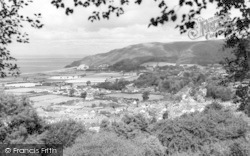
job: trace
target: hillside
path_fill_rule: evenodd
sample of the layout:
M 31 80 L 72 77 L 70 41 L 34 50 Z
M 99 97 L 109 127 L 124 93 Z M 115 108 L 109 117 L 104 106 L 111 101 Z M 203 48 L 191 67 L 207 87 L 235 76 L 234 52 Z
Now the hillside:
M 78 66 L 81 64 L 85 64 L 91 66 L 97 66 L 103 64 L 107 64 L 112 65 L 123 60 L 131 60 L 132 62 L 143 63 L 151 61 L 159 61 L 184 64 L 195 64 L 204 65 L 213 63 L 217 63 L 223 59 L 223 57 L 227 56 L 229 52 L 223 52 L 222 50 L 223 40 L 212 40 L 210 41 L 183 42 L 162 43 L 156 42 L 152 43 L 138 44 L 119 49 L 116 49 L 109 52 L 85 57 L 81 60 L 75 61 L 69 65 L 65 66 L 68 67 Z

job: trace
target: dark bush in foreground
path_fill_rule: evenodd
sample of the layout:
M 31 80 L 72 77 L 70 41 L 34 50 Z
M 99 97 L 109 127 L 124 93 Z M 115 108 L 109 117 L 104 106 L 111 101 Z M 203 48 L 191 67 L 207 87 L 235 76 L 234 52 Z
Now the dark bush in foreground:
M 75 141 L 75 139 L 86 131 L 83 125 L 82 124 L 72 120 L 65 120 L 55 123 L 51 124 L 48 129 L 48 132 L 46 136 L 45 143 L 48 144 L 62 144 L 64 148 L 67 147 L 71 146 Z
M 207 145 L 211 145 L 217 142 L 224 141 L 232 141 L 237 139 L 244 138 L 249 128 L 246 122 L 239 118 L 236 118 L 232 113 L 228 111 L 216 110 L 211 109 L 206 112 L 187 115 L 185 117 L 177 118 L 173 120 L 166 120 L 155 125 L 152 131 L 157 134 L 158 138 L 162 144 L 162 145 L 166 147 L 166 154 L 170 154 L 188 152 L 202 152 Z
M 0 143 L 28 143 L 38 143 L 42 144 L 43 143 L 42 138 L 43 140 L 43 131 L 44 133 L 46 127 L 46 123 L 41 119 L 31 105 L 29 100 L 25 97 L 20 97 L 12 95 L 8 95 L 1 92 L 0 93 Z
M 89 134 L 85 134 L 80 137 L 76 140 L 76 142 L 71 148 L 67 148 L 64 152 L 65 156 L 98 156 L 96 155 L 105 156 L 163 156 L 164 154 L 164 149 L 161 145 L 157 138 L 153 136 L 145 137 L 147 136 L 137 136 L 139 137 L 132 140 L 130 140 L 123 138 L 118 137 L 115 133 L 109 132 L 99 132 L 101 133 Z
M 230 88 L 230 87 L 221 86 L 214 84 L 210 84 L 206 87 L 207 89 L 207 97 L 210 97 L 214 99 L 221 99 L 223 101 L 228 101 L 232 99 L 234 95 L 231 89 Z

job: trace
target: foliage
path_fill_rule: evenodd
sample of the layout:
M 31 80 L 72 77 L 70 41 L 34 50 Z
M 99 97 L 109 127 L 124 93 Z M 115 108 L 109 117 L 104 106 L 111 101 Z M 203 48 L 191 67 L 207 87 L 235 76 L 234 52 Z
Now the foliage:
M 75 90 L 74 89 L 70 89 L 69 94 L 70 97 L 73 97 L 75 92 Z
M 91 83 L 91 81 L 88 81 L 86 83 L 88 87 Z
M 226 42 L 225 48 L 226 47 L 231 48 L 233 49 L 232 53 L 234 54 L 234 57 L 225 59 L 222 63 L 224 66 L 228 74 L 229 74 L 228 79 L 230 81 L 234 81 L 232 82 L 238 81 L 242 81 L 249 76 L 250 63 L 249 38 L 249 34 L 246 32 L 244 32 L 240 38 L 234 37 L 236 38 L 229 38 Z
M 189 114 L 185 116 L 171 120 L 167 120 L 157 123 L 152 130 L 154 134 L 157 133 L 157 135 L 162 144 L 167 148 L 166 153 L 167 154 L 179 153 L 184 152 L 195 152 L 202 151 L 206 145 L 210 145 L 216 142 L 244 138 L 249 128 L 246 122 L 245 122 L 240 118 L 235 117 L 231 112 L 222 110 L 215 110 L 211 109 L 207 111 L 200 113 Z
M 244 110 L 248 117 L 250 117 L 250 104 L 249 104 L 245 106 L 245 110 Z
M 96 107 L 96 104 L 92 104 L 91 107 L 94 108 Z
M 159 141 L 155 136 L 150 136 L 140 135 L 138 136 L 134 139 L 129 140 L 124 138 L 118 137 L 115 133 L 102 131 L 103 132 L 91 134 L 85 134 L 78 138 L 76 142 L 71 148 L 67 148 L 63 153 L 67 156 L 75 155 L 73 156 L 91 155 L 95 155 L 112 156 L 143 156 L 147 155 L 154 156 L 163 156 L 164 154 L 164 148 Z
M 158 139 L 158 138 L 152 135 L 145 135 L 139 134 L 141 135 L 135 136 L 137 137 L 132 140 L 142 149 L 143 149 L 143 155 L 148 156 L 146 155 L 153 156 L 164 156 L 165 151 L 165 147 L 163 147 L 159 140 Z
M 114 121 L 116 122 L 113 122 L 107 127 L 101 130 L 108 131 L 110 131 L 115 133 L 119 136 L 126 138 L 134 138 L 139 134 L 143 133 L 144 134 L 149 134 L 149 131 L 148 126 L 150 125 L 151 121 L 143 116 L 142 114 L 125 114 L 122 118 L 120 122 Z
M 217 102 L 212 102 L 211 104 L 207 105 L 206 106 L 204 110 L 205 114 L 206 113 L 210 110 L 217 110 L 218 111 L 223 109 L 223 106 Z
M 223 101 L 228 101 L 232 99 L 233 99 L 233 92 L 230 87 L 228 87 L 216 84 L 217 83 L 211 83 L 206 86 L 207 90 L 207 95 L 205 96 L 210 97 L 212 97 L 214 99 L 221 99 Z
M 87 134 L 83 135 L 77 139 L 75 144 L 70 148 L 67 148 L 63 153 L 67 156 L 73 156 L 92 155 L 113 156 L 134 156 L 143 156 L 143 150 L 139 148 L 136 144 L 129 140 L 118 137 L 115 133 L 105 132 L 101 132 L 99 133 L 91 134 Z
M 236 103 L 240 103 L 238 110 L 241 111 L 245 112 L 248 116 L 250 116 L 249 111 L 250 103 L 249 90 L 250 92 L 249 87 L 250 86 L 246 86 L 240 85 L 236 88 L 236 91 L 234 101 Z
M 250 145 L 242 139 L 237 139 L 232 141 L 230 140 L 224 141 L 220 141 L 212 144 L 206 145 L 204 146 L 202 151 L 192 152 L 186 152 L 176 153 L 171 156 L 175 156 L 214 156 L 248 156 L 250 153 Z
M 15 76 L 19 75 L 19 70 L 16 64 L 12 62 L 16 59 L 10 55 L 10 51 L 7 48 L 7 46 L 16 41 L 16 42 L 23 43 L 29 43 L 29 40 L 28 35 L 26 32 L 22 32 L 23 28 L 24 25 L 28 24 L 35 28 L 40 28 L 44 25 L 39 21 L 39 18 L 41 18 L 41 14 L 34 14 L 34 17 L 29 16 L 25 16 L 20 13 L 22 9 L 29 5 L 32 1 L 28 0 L 16 1 L 17 0 L 9 1 L 5 1 L 1 0 L 0 3 L 0 77 L 5 77 L 10 75 L 14 75 Z
M 233 143 L 230 147 L 230 155 L 244 156 L 248 156 L 250 153 L 248 148 L 248 150 L 243 148 L 239 143 Z
M 86 99 L 87 95 L 87 94 L 86 90 L 85 92 L 83 92 L 80 94 L 81 98 Z
M 141 74 L 137 80 L 135 80 L 134 84 L 136 85 L 134 86 L 140 87 L 155 86 L 157 86 L 159 82 L 158 81 L 159 77 L 158 79 L 157 74 L 151 73 L 143 73 L 145 74 Z
M 110 126 L 110 121 L 106 119 L 105 119 L 101 121 L 100 128 L 103 129 L 108 128 L 109 124 Z
M 124 89 L 126 85 L 130 84 L 130 82 L 122 79 L 121 79 L 119 80 L 118 80 L 114 82 L 106 82 L 100 83 L 96 85 L 95 86 L 95 87 L 100 88 L 106 89 L 109 90 L 120 90 Z
M 30 104 L 30 101 L 25 97 L 17 97 L 13 95 L 9 95 L 2 93 L 0 93 L 0 143 L 23 143 L 25 142 L 31 137 L 37 136 L 36 139 L 37 142 L 42 142 L 43 137 L 42 133 L 44 132 L 46 128 L 46 124 L 37 114 Z
M 147 101 L 149 98 L 150 92 L 146 91 L 145 92 L 144 91 L 142 95 L 143 101 Z
M 133 61 L 128 59 L 124 59 L 124 60 L 118 62 L 113 65 L 112 65 L 108 68 L 113 71 L 122 71 L 127 72 L 141 70 L 146 68 L 142 66 L 140 66 L 140 63 L 136 62 Z
M 166 111 L 163 113 L 163 117 L 164 121 L 166 119 L 168 119 L 169 113 L 170 112 Z
M 191 83 L 195 85 L 199 85 L 206 80 L 205 75 L 201 73 L 198 69 L 194 71 L 191 68 L 189 72 L 184 72 L 182 76 L 180 76 L 183 70 L 183 68 L 175 67 L 169 67 L 165 69 L 167 70 L 161 71 L 157 71 L 145 73 L 140 75 L 138 79 L 134 81 L 135 86 L 140 87 L 156 87 L 159 91 L 163 92 L 167 92 L 175 94 L 176 93 L 186 86 Z M 177 75 L 180 74 L 179 76 Z
M 65 120 L 50 124 L 48 129 L 47 130 L 48 132 L 45 139 L 45 143 L 48 144 L 62 144 L 64 148 L 69 147 L 74 144 L 76 138 L 82 134 L 86 131 L 84 125 L 75 121 L 71 120 Z
M 245 5 L 245 1 L 240 1 L 228 0 L 226 4 L 223 0 L 199 1 L 193 1 L 179 0 L 179 5 L 173 7 L 169 7 L 165 0 L 161 0 L 159 1 L 155 1 L 157 7 L 158 7 L 160 15 L 154 18 L 151 18 L 149 26 L 154 25 L 152 26 L 157 26 L 160 24 L 164 24 L 170 21 L 175 21 L 179 18 L 181 19 L 179 23 L 175 26 L 180 30 L 181 33 L 185 33 L 189 29 L 194 27 L 195 24 L 196 23 L 190 20 L 196 16 L 194 15 L 199 15 L 202 11 L 206 9 L 209 3 L 213 3 L 217 6 L 217 10 L 216 15 L 222 15 L 226 13 L 229 13 L 232 8 L 241 11 L 241 16 L 237 17 L 234 21 L 232 21 L 231 25 L 226 26 L 232 26 L 232 24 L 236 25 L 233 32 L 228 30 L 224 32 L 225 37 L 233 34 L 233 36 L 242 34 L 241 31 L 244 32 L 245 28 L 249 28 L 248 25 L 249 22 L 248 17 L 249 13 L 247 11 L 248 7 Z M 112 14 L 116 15 L 118 17 L 125 13 L 124 7 L 129 4 L 134 3 L 140 5 L 144 0 L 121 0 L 117 3 L 112 3 L 112 1 L 104 0 L 91 1 L 87 1 L 83 2 L 79 0 L 74 0 L 74 7 L 93 7 L 93 6 L 97 7 L 95 11 L 90 15 L 88 19 L 93 22 L 94 21 L 102 19 L 109 19 Z M 74 13 L 74 8 L 67 6 L 60 0 L 53 0 L 52 3 L 55 7 L 60 8 L 64 8 L 67 15 Z M 97 9 L 98 7 L 107 8 L 101 11 Z M 177 16 L 177 11 L 181 11 L 183 13 Z M 187 10 L 186 7 L 191 7 L 192 9 Z

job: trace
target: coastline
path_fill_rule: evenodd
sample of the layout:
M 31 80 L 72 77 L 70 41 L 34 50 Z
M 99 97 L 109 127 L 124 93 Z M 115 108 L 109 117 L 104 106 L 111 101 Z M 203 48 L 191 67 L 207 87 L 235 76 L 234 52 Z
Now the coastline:
M 74 69 L 76 67 L 72 67 L 68 68 L 64 68 L 55 70 L 43 71 L 38 72 L 26 73 L 21 73 L 20 76 L 28 75 L 43 74 L 49 74 L 59 72 L 66 72 L 66 71 Z

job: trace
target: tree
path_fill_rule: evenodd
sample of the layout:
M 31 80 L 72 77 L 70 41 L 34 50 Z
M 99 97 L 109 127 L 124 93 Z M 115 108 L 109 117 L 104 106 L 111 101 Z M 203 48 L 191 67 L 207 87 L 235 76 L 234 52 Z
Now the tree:
M 63 121 L 62 121 L 49 125 L 48 132 L 45 139 L 45 143 L 48 144 L 58 144 L 63 145 L 64 148 L 68 147 L 74 144 L 76 138 L 84 133 L 86 130 L 83 124 L 72 120 L 65 120 Z
M 47 125 L 38 115 L 37 113 L 30 104 L 30 101 L 25 97 L 17 97 L 13 95 L 9 95 L 2 93 L 0 93 L 0 143 L 31 143 L 31 139 L 33 143 L 38 143 L 43 144 L 43 135 L 46 129 Z
M 74 89 L 71 89 L 69 92 L 69 96 L 72 97 L 74 96 L 74 91 L 75 93 Z
M 81 96 L 81 98 L 85 99 L 87 96 L 87 92 L 85 91 L 86 92 L 82 92 L 80 96 Z
M 15 76 L 19 75 L 20 73 L 18 68 L 16 64 L 12 63 L 12 62 L 16 59 L 11 56 L 10 52 L 7 48 L 7 46 L 14 42 L 25 43 L 29 43 L 28 33 L 22 31 L 23 26 L 28 23 L 31 27 L 37 28 L 41 28 L 44 26 L 43 25 L 40 21 L 41 15 L 40 13 L 34 14 L 34 17 L 30 16 L 25 16 L 20 13 L 21 10 L 33 2 L 30 0 L 19 0 L 5 1 L 1 0 L 0 3 L 0 77 L 5 77 L 10 75 Z
M 109 132 L 99 132 L 101 133 L 89 134 L 83 135 L 77 139 L 75 144 L 72 147 L 65 149 L 64 154 L 67 156 L 76 156 L 91 155 L 116 156 L 126 156 L 130 155 L 143 156 L 145 155 L 143 150 L 142 145 L 140 146 L 130 140 L 118 137 L 115 133 Z
M 88 81 L 86 83 L 88 87 L 91 83 L 91 81 Z
M 143 101 L 147 101 L 149 98 L 149 94 L 151 94 L 147 91 L 145 91 L 145 93 L 144 91 L 142 95 Z
M 169 113 L 170 112 L 166 111 L 163 113 L 163 117 L 161 118 L 165 119 L 168 119 Z

